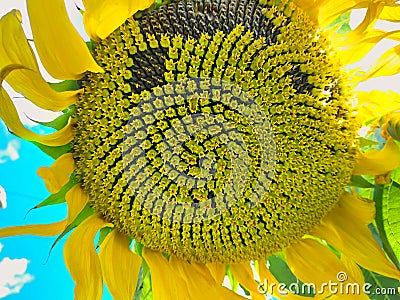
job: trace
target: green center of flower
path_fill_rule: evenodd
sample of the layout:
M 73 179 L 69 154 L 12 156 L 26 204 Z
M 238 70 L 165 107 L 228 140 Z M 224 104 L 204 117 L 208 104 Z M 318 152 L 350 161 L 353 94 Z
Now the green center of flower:
M 73 148 L 77 176 L 90 197 L 92 206 L 119 230 L 148 247 L 192 261 L 238 262 L 263 257 L 281 251 L 310 231 L 335 205 L 349 180 L 355 159 L 356 125 L 346 100 L 347 96 L 341 73 L 328 44 L 305 15 L 290 4 L 273 5 L 267 1 L 223 0 L 217 2 L 188 0 L 174 2 L 129 20 L 106 39 L 95 44 L 94 57 L 106 72 L 98 74 L 89 73 L 81 83 L 85 90 L 77 105 L 74 119 L 76 132 Z

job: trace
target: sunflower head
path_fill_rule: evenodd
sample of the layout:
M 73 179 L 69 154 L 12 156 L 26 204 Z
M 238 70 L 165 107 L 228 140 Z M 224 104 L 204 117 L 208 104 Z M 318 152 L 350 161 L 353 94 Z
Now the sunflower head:
M 349 181 L 356 154 L 356 123 L 349 105 L 346 82 L 326 39 L 300 10 L 289 4 L 278 6 L 248 0 L 215 2 L 190 0 L 174 2 L 128 20 L 107 38 L 94 45 L 93 56 L 105 72 L 88 74 L 80 83 L 84 92 L 77 103 L 74 117 L 75 133 L 73 150 L 76 167 L 75 173 L 90 196 L 92 206 L 121 231 L 150 248 L 192 261 L 209 262 L 238 262 L 272 254 L 283 250 L 310 230 L 332 209 Z

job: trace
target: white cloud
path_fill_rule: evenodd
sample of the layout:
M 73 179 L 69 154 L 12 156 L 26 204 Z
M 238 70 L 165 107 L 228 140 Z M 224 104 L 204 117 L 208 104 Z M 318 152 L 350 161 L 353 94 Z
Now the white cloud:
M 18 159 L 19 157 L 19 155 L 18 150 L 20 146 L 20 142 L 18 140 L 14 139 L 8 142 L 6 149 L 0 149 L 0 163 L 4 163 L 8 161 L 9 160 L 14 161 Z
M 33 281 L 34 277 L 26 272 L 29 261 L 25 258 L 19 259 L 11 259 L 5 256 L 0 262 L 0 298 L 3 298 L 9 295 L 19 293 L 23 286 L 27 283 Z M 0 244 L 0 252 L 2 249 L 4 245 Z
M 7 207 L 6 194 L 5 190 L 0 184 L 0 208 L 4 208 L 3 209 Z M 2 249 L 2 246 L 0 243 L 0 253 Z

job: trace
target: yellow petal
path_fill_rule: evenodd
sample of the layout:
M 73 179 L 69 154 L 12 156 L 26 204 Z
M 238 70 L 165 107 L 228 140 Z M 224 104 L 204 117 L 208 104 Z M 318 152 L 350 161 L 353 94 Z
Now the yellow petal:
M 259 286 L 257 282 L 255 281 L 253 273 L 250 265 L 248 261 L 244 263 L 236 264 L 230 264 L 230 269 L 232 273 L 233 276 L 238 280 L 240 284 L 246 288 L 250 293 L 252 299 L 257 300 L 265 299 L 265 296 L 259 292 Z
M 384 20 L 392 22 L 400 22 L 400 7 L 396 6 L 398 7 L 385 7 L 381 13 L 379 17 L 382 20 Z
M 375 46 L 383 39 L 388 38 L 398 40 L 400 39 L 400 30 L 388 32 L 381 30 L 375 29 L 370 30 L 362 34 L 356 34 L 354 31 L 346 35 L 342 35 L 338 34 L 334 36 L 338 39 L 335 42 L 336 47 L 341 48 L 338 52 L 340 56 L 341 60 L 344 65 L 350 64 L 358 61 L 364 58 L 372 49 Z
M 138 0 L 134 1 L 130 0 L 104 0 L 100 2 L 95 0 L 83 0 L 86 10 L 83 16 L 83 20 L 86 31 L 91 38 L 95 40 L 104 39 L 109 35 L 135 13 L 140 10 L 143 10 L 151 6 L 154 2 L 154 0 Z
M 28 141 L 32 141 L 40 143 L 45 145 L 52 146 L 58 146 L 65 145 L 70 142 L 73 138 L 73 134 L 70 122 L 62 129 L 51 134 L 45 135 L 41 135 L 33 132 L 24 127 L 20 120 L 17 112 L 14 105 L 4 88 L 1 88 L 0 93 L 0 117 L 4 122 L 11 132 L 20 137 Z
M 101 245 L 101 249 L 99 255 L 103 277 L 106 284 L 110 292 L 114 299 L 123 300 L 132 300 L 134 296 L 135 290 L 142 261 L 141 257 L 133 253 L 129 248 L 130 243 L 127 237 L 121 234 L 117 230 L 113 230 L 105 239 Z
M 88 202 L 88 196 L 86 192 L 84 192 L 79 184 L 78 184 L 74 186 L 66 193 L 65 198 L 68 205 L 68 214 L 67 218 L 68 224 L 71 224 L 76 218 Z
M 357 27 L 357 28 L 352 31 L 352 35 L 353 34 L 360 37 L 373 26 L 376 22 L 379 16 L 385 5 L 385 3 L 380 1 L 372 1 L 368 3 L 368 7 L 367 12 L 362 22 Z
M 76 284 L 75 289 L 75 300 L 100 300 L 102 296 L 103 285 L 102 284 L 102 274 L 99 257 L 97 255 L 94 245 L 94 239 L 99 229 L 110 225 L 103 219 L 96 214 L 89 217 L 76 228 L 65 243 L 64 252 L 64 258 L 67 268 Z
M 59 234 L 65 229 L 66 225 L 66 220 L 50 224 L 36 224 L 32 225 L 16 226 L 4 228 L 0 228 L 0 237 L 4 237 L 21 235 L 25 235 L 48 236 L 54 236 Z
M 56 159 L 54 163 L 49 167 L 40 167 L 37 171 L 38 176 L 42 178 L 46 185 L 48 191 L 53 194 L 57 193 L 69 180 L 69 176 L 73 171 L 75 167 L 72 153 L 66 153 Z
M 213 277 L 217 284 L 222 284 L 223 281 L 226 273 L 226 266 L 225 264 L 213 262 L 214 263 L 207 263 L 206 265 Z
M 371 210 L 374 209 L 374 203 L 346 193 L 342 197 L 338 204 L 323 220 L 322 224 L 318 226 L 313 230 L 312 234 L 326 241 L 361 266 L 370 270 L 389 277 L 400 279 L 400 273 L 389 261 L 371 232 L 367 226 L 371 221 Z
M 171 256 L 170 263 L 173 269 L 178 270 L 182 279 L 187 285 L 188 289 L 190 293 L 190 299 L 197 300 L 210 299 L 223 300 L 227 299 L 234 300 L 242 300 L 246 299 L 242 297 L 218 283 L 216 283 L 207 267 L 203 264 L 197 263 L 189 263 L 183 260 L 179 259 L 174 256 Z
M 177 273 L 176 269 L 174 270 L 171 265 L 165 257 L 159 252 L 153 251 L 147 248 L 144 248 L 142 254 L 143 257 L 146 261 L 149 266 L 151 274 L 152 281 L 152 285 L 153 299 L 158 300 L 191 299 L 190 294 L 186 284 L 180 277 Z
M 376 212 L 375 205 L 374 201 L 367 199 L 363 198 L 354 190 L 352 190 L 352 194 L 345 192 L 341 195 L 339 205 L 333 209 L 335 210 L 340 208 L 348 212 L 353 214 L 353 219 L 366 225 L 372 223 L 375 218 Z
M 347 277 L 346 282 L 351 283 L 358 283 L 361 291 L 361 288 L 365 281 L 358 282 L 356 278 L 352 277 L 352 274 L 334 253 L 318 242 L 312 239 L 304 239 L 290 246 L 286 251 L 286 257 L 288 265 L 296 277 L 306 283 L 314 283 L 316 287 L 316 294 L 321 295 L 330 296 L 330 291 L 327 285 L 330 281 L 339 285 L 341 276 Z M 341 294 L 341 299 L 369 299 L 364 293 L 363 295 Z
M 315 1 L 318 2 L 322 2 L 319 9 L 318 14 L 318 20 L 321 28 L 325 28 L 329 26 L 336 19 L 344 13 L 350 10 L 357 8 L 366 8 L 370 4 L 370 0 L 337 0 L 335 1 Z
M 1 52 L 0 63 L 1 68 L 9 64 L 19 64 L 24 65 L 28 69 L 35 71 L 39 70 L 38 65 L 35 58 L 34 53 L 27 40 L 21 26 L 21 13 L 17 10 L 13 10 L 0 19 L 0 54 Z
M 69 20 L 65 6 L 64 0 L 27 0 L 27 5 L 34 41 L 40 58 L 47 71 L 54 77 L 60 79 L 80 79 L 86 71 L 97 72 L 102 72 L 102 69 L 95 62 L 86 44 L 82 39 Z
M 364 279 L 363 273 L 357 264 L 347 256 L 342 253 L 340 259 L 346 267 L 348 271 L 352 278 L 355 278 L 357 282 L 362 282 Z
M 179 259 L 172 255 L 169 261 L 159 252 L 153 251 L 144 247 L 142 254 L 150 268 L 152 278 L 153 300 L 182 300 L 186 299 L 197 300 L 209 299 L 222 300 L 228 299 L 233 300 L 242 300 L 246 299 L 229 290 L 218 283 L 216 283 L 208 268 L 204 264 L 194 263 L 189 263 Z
M 4 16 L 0 21 L 0 70 L 8 65 L 17 64 L 23 66 L 23 69 L 18 69 L 11 73 L 7 77 L 7 81 L 15 91 L 20 92 L 34 104 L 46 110 L 60 111 L 75 103 L 78 97 L 79 91 L 55 92 L 47 83 L 41 75 L 32 49 L 26 39 L 20 23 L 21 22 L 20 13 L 15 10 Z
M 385 174 L 395 169 L 399 166 L 400 162 L 400 151 L 397 145 L 391 137 L 386 142 L 385 147 L 381 150 L 371 150 L 365 153 L 359 152 L 356 165 L 353 171 L 353 175 L 380 175 Z
M 392 91 L 381 91 L 375 90 L 370 92 L 356 91 L 356 94 L 358 103 L 356 104 L 357 112 L 357 117 L 361 123 L 369 120 L 373 118 L 380 117 L 400 108 L 400 94 L 396 92 Z
M 373 67 L 369 70 L 367 74 L 363 80 L 367 80 L 374 77 L 385 76 L 389 76 L 394 75 L 400 72 L 400 45 L 392 48 L 387 51 L 382 55 L 379 58 L 373 65 Z

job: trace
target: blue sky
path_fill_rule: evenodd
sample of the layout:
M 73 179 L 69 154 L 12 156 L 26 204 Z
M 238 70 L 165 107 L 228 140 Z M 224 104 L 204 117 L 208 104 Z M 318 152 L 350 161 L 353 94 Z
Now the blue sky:
M 0 299 L 13 300 L 39 299 L 43 300 L 66 299 L 73 299 L 73 292 L 74 284 L 64 264 L 62 252 L 65 238 L 58 243 L 47 260 L 50 248 L 55 238 L 27 236 L 20 236 L 0 239 L 0 285 Z M 0 210 L 0 227 L 16 225 L 39 223 L 47 223 L 63 219 L 66 215 L 66 205 L 63 204 L 39 209 L 32 211 L 25 217 L 27 211 L 49 195 L 42 181 L 36 174 L 37 168 L 41 166 L 49 166 L 53 160 L 44 154 L 35 146 L 8 133 L 2 122 L 0 120 L 0 185 L 5 189 L 7 196 L 7 207 Z M 23 274 L 17 275 L 11 286 L 5 287 L 5 281 L 9 283 L 13 273 L 18 273 L 25 267 L 28 260 L 27 269 Z M 2 297 L 6 291 L 13 287 L 17 289 L 23 285 L 18 293 Z M 103 299 L 112 299 L 106 292 Z
M 45 223 L 63 219 L 66 215 L 66 205 L 60 205 L 32 211 L 25 217 L 27 211 L 49 195 L 42 181 L 36 174 L 36 169 L 40 166 L 47 166 L 51 164 L 52 159 L 43 154 L 36 146 L 18 139 L 6 131 L 5 126 L 1 123 L 0 149 L 6 149 L 11 140 L 17 146 L 19 142 L 18 158 L 4 156 L 0 165 L 0 183 L 7 193 L 7 207 L 0 210 L 0 227 L 37 223 Z M 0 242 L 3 246 L 0 255 L 0 261 L 7 257 L 11 259 L 19 259 L 24 258 L 29 261 L 27 271 L 33 277 L 32 281 L 25 284 L 18 294 L 7 296 L 6 300 L 33 299 L 54 299 L 54 295 L 58 294 L 62 291 L 65 299 L 73 299 L 73 283 L 63 263 L 62 252 L 63 242 L 57 245 L 52 252 L 46 264 L 47 257 L 54 238 L 23 236 L 0 239 Z M 12 269 L 16 270 L 18 266 L 16 264 Z M 8 268 L 7 272 L 12 271 Z

